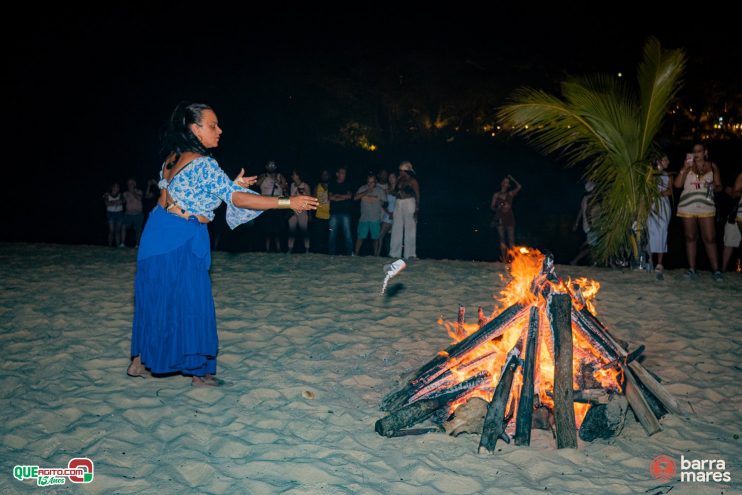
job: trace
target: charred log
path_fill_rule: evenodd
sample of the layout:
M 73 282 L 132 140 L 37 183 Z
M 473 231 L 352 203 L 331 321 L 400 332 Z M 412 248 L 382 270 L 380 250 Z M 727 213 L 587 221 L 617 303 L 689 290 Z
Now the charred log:
M 479 346 L 501 335 L 507 327 L 525 315 L 525 310 L 522 305 L 516 304 L 505 310 L 479 330 L 441 353 L 421 368 L 407 385 L 397 392 L 387 395 L 382 401 L 380 409 L 384 411 L 393 411 L 403 406 L 422 388 L 434 381 L 448 370 L 460 364 L 465 360 L 466 356 Z
M 662 429 L 657 418 L 649 405 L 638 384 L 632 372 L 629 368 L 624 368 L 624 377 L 625 381 L 624 392 L 629 404 L 637 419 L 645 430 L 649 437 Z
M 547 307 L 554 344 L 554 360 L 555 364 L 554 381 L 554 411 L 556 426 L 557 448 L 577 448 L 576 424 L 573 403 L 572 340 L 571 297 L 567 294 L 551 294 Z
M 540 320 L 538 307 L 532 307 L 530 313 L 528 332 L 526 338 L 526 349 L 525 360 L 522 371 L 523 377 L 519 401 L 514 440 L 516 445 L 530 445 L 530 441 L 532 424 L 532 418 L 534 406 L 534 381 L 538 339 L 538 335 Z
M 488 406 L 478 450 L 480 454 L 484 448 L 490 453 L 494 453 L 497 441 L 505 432 L 505 421 L 504 423 L 505 410 L 509 401 L 513 379 L 519 363 L 520 348 L 521 342 L 519 340 L 515 347 L 510 352 L 504 366 L 492 399 Z
M 465 396 L 481 384 L 481 377 L 478 375 L 468 380 L 457 385 L 454 390 L 442 394 L 435 398 L 421 400 L 408 405 L 377 421 L 375 425 L 375 431 L 381 435 L 389 437 L 394 435 L 394 433 L 426 419 L 438 410 Z

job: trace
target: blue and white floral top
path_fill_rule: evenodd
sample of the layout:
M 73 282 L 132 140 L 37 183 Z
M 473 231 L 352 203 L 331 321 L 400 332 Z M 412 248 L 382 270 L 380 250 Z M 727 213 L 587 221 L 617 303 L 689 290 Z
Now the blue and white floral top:
M 232 193 L 239 192 L 258 194 L 254 191 L 240 186 L 230 179 L 213 158 L 209 157 L 198 157 L 188 164 L 168 182 L 164 177 L 163 170 L 160 171 L 160 180 L 158 184 L 160 189 L 166 189 L 178 206 L 193 214 L 202 215 L 210 220 L 214 219 L 214 211 L 223 201 L 227 204 L 226 220 L 231 229 L 254 219 L 264 211 L 236 207 L 232 201 Z

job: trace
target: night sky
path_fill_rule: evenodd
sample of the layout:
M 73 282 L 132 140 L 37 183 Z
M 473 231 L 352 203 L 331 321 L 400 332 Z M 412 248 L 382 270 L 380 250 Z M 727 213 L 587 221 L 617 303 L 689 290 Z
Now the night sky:
M 5 63 L 4 85 L 10 88 L 4 132 L 11 144 L 6 160 L 24 179 L 3 182 L 3 197 L 13 212 L 0 239 L 57 242 L 104 243 L 105 209 L 100 198 L 111 182 L 136 177 L 141 185 L 160 168 L 159 131 L 174 106 L 181 100 L 203 101 L 215 107 L 224 131 L 217 157 L 230 176 L 242 167 L 259 174 L 268 159 L 276 160 L 286 173 L 294 166 L 304 169 L 311 184 L 321 167 L 349 166 L 352 181 L 359 184 L 366 169 L 393 168 L 403 159 L 410 159 L 419 171 L 422 189 L 420 256 L 487 259 L 490 240 L 482 229 L 491 192 L 504 174 L 511 173 L 523 182 L 523 196 L 514 204 L 522 238 L 537 244 L 553 243 L 565 258 L 581 239 L 563 239 L 560 233 L 573 220 L 580 197 L 579 170 L 569 170 L 516 141 L 453 134 L 422 140 L 391 124 L 389 108 L 412 101 L 430 110 L 444 106 L 495 109 L 514 88 L 525 85 L 556 91 L 564 76 L 594 72 L 623 73 L 630 81 L 648 35 L 656 35 L 665 48 L 685 48 L 689 62 L 682 99 L 698 105 L 710 88 L 742 95 L 741 59 L 736 26 L 697 11 L 642 19 L 635 8 L 605 16 L 568 5 L 553 11 L 492 10 L 494 5 L 448 5 L 445 10 L 367 4 L 348 6 L 346 10 L 317 6 L 313 8 L 274 4 L 272 12 L 211 7 L 206 1 L 192 6 L 168 1 L 157 6 L 101 5 L 89 8 L 26 5 L 27 12 L 6 18 L 7 28 L 2 32 Z M 339 127 L 349 121 L 371 122 L 387 130 L 375 152 L 352 149 L 333 141 Z M 553 215 L 544 227 L 544 211 Z

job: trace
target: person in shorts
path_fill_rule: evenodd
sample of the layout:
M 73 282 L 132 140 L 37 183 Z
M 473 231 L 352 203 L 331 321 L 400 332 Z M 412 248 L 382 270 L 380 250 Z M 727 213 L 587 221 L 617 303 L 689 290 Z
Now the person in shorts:
M 372 170 L 367 175 L 367 180 L 366 184 L 360 187 L 354 196 L 355 201 L 360 201 L 360 207 L 361 211 L 357 231 L 357 239 L 355 245 L 355 255 L 358 256 L 365 239 L 370 237 L 373 242 L 373 253 L 378 256 L 379 248 L 379 236 L 381 228 L 381 222 L 383 214 L 383 206 L 387 199 L 387 195 L 383 188 L 377 184 L 376 176 Z

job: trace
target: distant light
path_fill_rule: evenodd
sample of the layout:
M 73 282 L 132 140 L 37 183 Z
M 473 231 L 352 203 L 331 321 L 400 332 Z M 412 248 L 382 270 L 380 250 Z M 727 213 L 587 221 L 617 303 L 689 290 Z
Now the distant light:
M 491 134 L 492 137 L 495 137 L 496 135 L 495 131 L 494 133 L 493 131 Z
M 373 144 L 371 144 L 368 148 L 369 151 L 373 151 L 377 150 L 377 146 Z
M 720 122 L 723 121 L 723 117 L 719 117 L 719 119 L 718 119 Z
M 618 72 L 617 76 L 620 78 L 624 76 L 623 75 L 622 72 Z
M 527 125 L 525 125 L 524 128 L 527 129 L 530 127 Z
M 496 128 L 498 129 L 496 130 L 501 130 L 501 126 L 498 125 Z
M 691 108 L 689 108 L 689 112 L 693 112 L 693 109 Z

